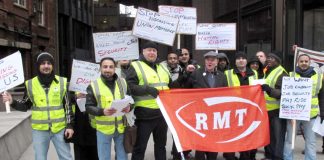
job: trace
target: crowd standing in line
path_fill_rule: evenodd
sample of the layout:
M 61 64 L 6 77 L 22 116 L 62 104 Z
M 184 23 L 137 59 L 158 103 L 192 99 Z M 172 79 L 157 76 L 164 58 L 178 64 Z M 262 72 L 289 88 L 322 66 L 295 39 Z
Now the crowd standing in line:
M 67 91 L 68 86 L 67 79 L 54 74 L 54 59 L 52 55 L 46 52 L 40 53 L 37 57 L 37 76 L 25 82 L 26 91 L 23 100 L 14 100 L 9 92 L 2 94 L 3 102 L 9 101 L 12 107 L 21 111 L 32 110 L 31 124 L 32 128 L 33 145 L 36 160 L 46 160 L 50 141 L 53 142 L 60 160 L 68 160 L 72 159 L 68 142 L 73 141 L 75 160 L 97 159 L 104 160 L 110 160 L 112 140 L 114 141 L 117 160 L 128 160 L 123 144 L 125 125 L 123 116 L 112 117 L 116 110 L 111 108 L 111 101 L 130 95 L 134 98 L 135 104 L 124 107 L 123 112 L 127 113 L 133 110 L 136 116 L 137 135 L 131 160 L 143 160 L 149 139 L 152 133 L 154 142 L 154 156 L 156 160 L 166 160 L 166 144 L 168 127 L 156 102 L 156 98 L 161 90 L 167 90 L 171 88 L 212 88 L 251 85 L 252 80 L 265 79 L 262 89 L 265 93 L 266 107 L 268 111 L 270 131 L 270 144 L 265 147 L 265 160 L 287 160 L 294 159 L 291 144 L 292 125 L 290 121 L 279 118 L 279 105 L 281 94 L 282 76 L 301 77 L 313 78 L 311 121 L 297 121 L 302 127 L 305 139 L 305 159 L 316 160 L 316 141 L 315 134 L 312 130 L 316 116 L 320 115 L 321 120 L 324 120 L 323 74 L 318 73 L 310 64 L 310 57 L 306 55 L 298 55 L 296 71 L 288 74 L 282 65 L 281 53 L 277 51 L 266 54 L 262 51 L 258 51 L 255 56 L 248 59 L 245 52 L 237 52 L 235 56 L 234 68 L 230 70 L 230 62 L 226 54 L 210 51 L 204 54 L 204 67 L 198 65 L 187 48 L 182 48 L 168 53 L 166 62 L 158 63 L 158 48 L 156 43 L 147 42 L 142 47 L 140 59 L 132 61 L 127 60 L 118 62 L 119 71 L 116 71 L 116 62 L 111 58 L 103 58 L 100 63 L 101 76 L 87 87 L 87 94 L 77 93 L 71 93 Z M 218 153 L 214 152 L 196 151 L 193 158 L 190 150 L 179 153 L 173 143 L 172 152 L 173 160 L 181 160 L 183 155 L 186 160 L 192 159 L 201 160 L 216 160 Z M 225 160 L 255 160 L 257 149 L 240 152 L 240 157 L 236 157 L 234 152 L 223 153 Z M 86 113 L 82 113 L 77 106 L 76 101 L 80 98 L 86 98 Z

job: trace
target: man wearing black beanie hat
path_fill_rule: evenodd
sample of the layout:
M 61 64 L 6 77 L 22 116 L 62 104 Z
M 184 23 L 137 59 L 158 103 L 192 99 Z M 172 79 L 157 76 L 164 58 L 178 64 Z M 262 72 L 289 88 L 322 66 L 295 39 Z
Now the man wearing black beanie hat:
M 135 102 L 134 106 L 135 106 L 134 114 L 136 115 L 135 125 L 138 127 L 136 141 L 132 155 L 132 160 L 143 160 L 145 155 L 145 151 L 147 147 L 147 143 L 152 132 L 154 141 L 154 154 L 156 160 L 166 160 L 166 148 L 167 132 L 168 128 L 156 100 L 160 90 L 169 90 L 169 85 L 172 81 L 169 76 L 169 72 L 167 68 L 157 62 L 157 58 L 158 54 L 157 45 L 153 42 L 148 42 L 143 45 L 142 49 L 142 53 L 143 57 L 138 61 L 132 62 L 128 70 L 126 78 Z
M 44 85 L 47 87 L 49 87 L 50 83 L 54 80 L 55 76 L 54 71 L 54 59 L 52 55 L 47 52 L 42 52 L 37 56 L 36 63 L 37 72 L 39 81 Z M 57 82 L 56 78 L 55 81 L 56 82 Z
M 268 55 L 266 61 L 266 67 L 264 71 L 265 84 L 262 85 L 262 90 L 266 92 L 265 96 L 266 102 L 266 107 L 268 111 L 270 130 L 270 144 L 265 147 L 265 153 L 266 159 L 283 159 L 283 154 L 285 138 L 286 128 L 286 120 L 279 118 L 279 113 L 281 93 L 282 80 L 283 76 L 288 76 L 286 70 L 280 65 L 281 61 L 281 56 L 280 52 L 273 52 Z
M 60 160 L 72 160 L 72 156 L 70 152 L 70 145 L 64 142 L 63 138 L 68 139 L 72 138 L 73 132 L 73 121 L 74 119 L 72 110 L 67 92 L 67 78 L 56 76 L 53 71 L 54 59 L 52 55 L 46 52 L 42 52 L 37 56 L 36 63 L 37 71 L 38 75 L 35 77 L 25 82 L 26 91 L 23 100 L 14 100 L 10 93 L 3 94 L 3 100 L 4 102 L 8 101 L 14 109 L 22 111 L 32 110 L 31 122 L 32 130 L 33 147 L 35 152 L 35 159 L 46 159 L 50 141 L 53 142 Z
M 227 70 L 223 73 L 226 75 L 228 84 L 229 87 L 240 86 L 248 85 L 252 85 L 253 81 L 258 79 L 258 73 L 248 67 L 247 66 L 247 55 L 243 52 L 240 51 L 235 54 L 235 65 L 233 69 Z M 252 156 L 254 150 L 250 150 L 252 151 L 246 151 L 240 152 L 240 160 L 255 160 L 255 157 Z M 237 159 L 234 152 L 226 152 L 222 154 L 226 160 L 233 160 Z

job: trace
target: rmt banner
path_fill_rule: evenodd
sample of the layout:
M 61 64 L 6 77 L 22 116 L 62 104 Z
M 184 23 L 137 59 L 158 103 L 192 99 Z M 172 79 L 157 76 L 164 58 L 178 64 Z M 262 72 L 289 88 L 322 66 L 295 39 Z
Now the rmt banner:
M 259 84 L 254 86 L 248 86 L 225 88 L 195 89 L 185 89 L 161 91 L 157 100 L 162 113 L 172 133 L 178 151 L 192 150 L 196 150 L 214 152 L 232 152 L 245 151 L 261 147 L 270 143 L 269 132 L 269 125 L 267 111 L 265 107 L 265 97 Z

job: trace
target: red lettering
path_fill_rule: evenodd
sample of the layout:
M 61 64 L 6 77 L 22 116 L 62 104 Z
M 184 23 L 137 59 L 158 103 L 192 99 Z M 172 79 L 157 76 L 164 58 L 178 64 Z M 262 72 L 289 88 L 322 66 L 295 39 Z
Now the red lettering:
M 81 84 L 79 83 L 85 84 L 89 84 L 92 82 L 90 80 L 83 78 L 77 78 L 76 84 Z
M 123 47 L 119 48 L 116 48 L 108 50 L 99 50 L 98 53 L 100 57 L 104 57 L 103 56 L 118 52 L 122 52 L 126 51 L 127 47 Z

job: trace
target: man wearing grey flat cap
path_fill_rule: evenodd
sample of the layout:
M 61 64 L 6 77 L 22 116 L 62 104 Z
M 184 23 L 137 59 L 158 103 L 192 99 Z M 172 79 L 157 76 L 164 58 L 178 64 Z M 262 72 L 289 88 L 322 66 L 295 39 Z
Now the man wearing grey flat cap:
M 205 54 L 204 55 L 205 62 L 205 66 L 198 69 L 193 72 L 190 76 L 186 84 L 186 88 L 213 88 L 224 87 L 228 86 L 226 76 L 221 72 L 217 70 L 218 59 L 217 54 L 217 53 L 213 51 L 210 51 Z M 216 160 L 218 152 L 212 152 L 196 151 L 195 155 L 195 159 L 200 160 Z

